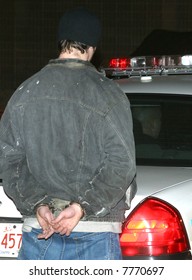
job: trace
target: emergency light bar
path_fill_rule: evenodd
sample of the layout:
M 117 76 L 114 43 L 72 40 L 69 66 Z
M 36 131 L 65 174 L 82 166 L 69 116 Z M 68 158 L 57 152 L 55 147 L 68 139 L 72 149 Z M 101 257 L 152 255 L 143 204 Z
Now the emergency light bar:
M 106 76 L 115 78 L 116 77 L 118 78 L 128 76 L 126 77 L 135 76 L 153 75 L 178 74 L 183 74 L 192 73 L 192 55 L 187 55 L 183 56 L 156 56 L 158 57 L 150 56 L 145 56 L 129 58 L 112 58 L 109 63 L 109 68 L 104 68 Z

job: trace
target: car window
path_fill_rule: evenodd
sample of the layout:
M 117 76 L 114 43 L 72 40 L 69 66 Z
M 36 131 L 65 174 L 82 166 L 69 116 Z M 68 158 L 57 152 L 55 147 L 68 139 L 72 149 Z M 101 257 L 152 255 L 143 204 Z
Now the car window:
M 150 164 L 155 165 L 180 166 L 192 166 L 192 97 L 188 95 L 160 94 L 127 94 L 131 104 L 133 119 L 133 128 L 135 140 L 137 164 L 148 165 Z

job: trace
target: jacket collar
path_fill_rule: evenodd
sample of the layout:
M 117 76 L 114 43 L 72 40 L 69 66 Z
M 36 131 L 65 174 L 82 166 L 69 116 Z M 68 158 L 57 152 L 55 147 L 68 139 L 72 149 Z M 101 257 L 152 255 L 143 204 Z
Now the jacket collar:
M 95 68 L 91 62 L 78 59 L 68 58 L 66 59 L 52 59 L 49 61 L 49 65 L 50 64 L 54 65 L 53 64 L 57 65 L 55 64 L 66 65 L 71 65 L 84 66 L 82 65 L 87 66 Z

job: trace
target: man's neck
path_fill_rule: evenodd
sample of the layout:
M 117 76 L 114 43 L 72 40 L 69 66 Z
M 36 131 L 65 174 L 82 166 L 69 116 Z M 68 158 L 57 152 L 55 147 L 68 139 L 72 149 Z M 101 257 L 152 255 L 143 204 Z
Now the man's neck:
M 78 59 L 86 61 L 88 60 L 88 54 L 87 52 L 83 53 L 82 53 L 78 50 L 74 49 L 70 52 L 64 52 L 60 53 L 59 58 L 60 59 Z
M 73 48 L 69 51 L 63 52 L 60 53 L 59 58 L 60 59 L 71 59 L 69 58 L 76 59 L 80 59 L 85 61 L 89 61 L 91 60 L 96 49 L 97 48 L 89 47 L 88 50 L 83 53 L 81 53 L 81 51 L 77 49 Z

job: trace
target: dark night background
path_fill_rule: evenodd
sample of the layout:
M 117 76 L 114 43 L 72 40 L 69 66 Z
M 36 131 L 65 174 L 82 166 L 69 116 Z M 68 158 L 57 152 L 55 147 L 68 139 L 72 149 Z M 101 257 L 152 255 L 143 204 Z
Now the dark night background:
M 95 59 L 96 63 L 103 63 L 111 57 L 120 56 L 127 56 L 133 52 L 150 32 L 156 29 L 160 29 L 184 32 L 192 31 L 192 0 L 121 0 L 117 1 L 111 0 L 99 0 L 95 1 L 87 0 L 82 1 L 78 0 L 72 0 L 68 1 L 62 0 L 0 0 L 0 38 L 1 42 L 0 47 L 0 111 L 4 108 L 11 95 L 21 82 L 33 74 L 45 65 L 50 58 L 56 58 L 58 54 L 56 40 L 57 27 L 60 16 L 64 13 L 66 9 L 76 6 L 83 5 L 94 11 L 101 18 L 103 25 L 103 35 Z M 162 43 L 162 38 L 159 38 L 159 43 Z

